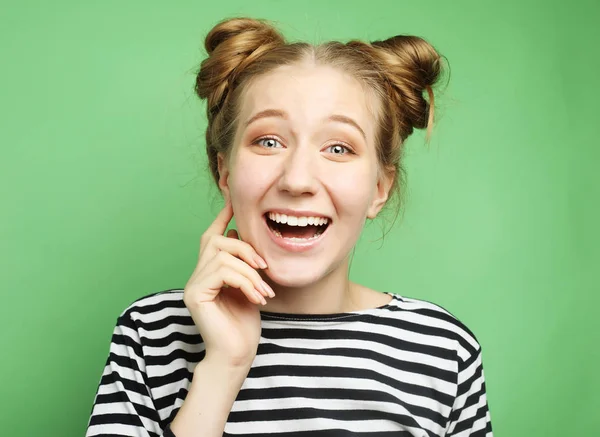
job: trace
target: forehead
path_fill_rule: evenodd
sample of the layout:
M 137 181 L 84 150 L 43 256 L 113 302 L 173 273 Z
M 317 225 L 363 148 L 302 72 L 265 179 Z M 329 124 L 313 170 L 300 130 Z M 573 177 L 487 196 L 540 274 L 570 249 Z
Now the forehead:
M 257 112 L 267 109 L 280 109 L 289 114 L 290 120 L 305 123 L 309 123 L 319 121 L 333 114 L 347 116 L 353 118 L 366 132 L 368 137 L 373 138 L 374 116 L 374 96 L 355 78 L 332 67 L 303 63 L 282 66 L 251 81 L 242 96 L 240 103 L 240 116 L 242 120 L 247 119 Z

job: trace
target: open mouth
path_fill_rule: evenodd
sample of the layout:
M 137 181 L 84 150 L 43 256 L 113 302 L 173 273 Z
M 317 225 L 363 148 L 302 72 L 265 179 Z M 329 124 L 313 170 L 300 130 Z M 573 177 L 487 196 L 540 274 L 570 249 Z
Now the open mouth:
M 316 239 L 328 228 L 331 220 L 325 217 L 304 217 L 288 216 L 284 214 L 269 212 L 265 214 L 267 224 L 271 230 L 277 237 L 295 241 L 308 241 Z

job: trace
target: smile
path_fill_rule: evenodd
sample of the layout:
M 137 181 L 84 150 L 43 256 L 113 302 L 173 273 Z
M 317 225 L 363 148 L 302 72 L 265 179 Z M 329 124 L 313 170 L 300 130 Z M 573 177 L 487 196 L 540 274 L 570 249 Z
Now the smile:
M 308 250 L 314 247 L 321 241 L 331 222 L 329 218 L 317 215 L 296 215 L 273 212 L 269 212 L 264 215 L 271 239 L 281 247 L 287 250 L 296 252 Z

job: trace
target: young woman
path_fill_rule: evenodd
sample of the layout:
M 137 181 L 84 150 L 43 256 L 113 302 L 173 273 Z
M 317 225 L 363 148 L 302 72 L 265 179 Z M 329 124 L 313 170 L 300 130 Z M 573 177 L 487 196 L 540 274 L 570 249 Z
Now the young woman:
M 206 140 L 210 170 L 227 204 L 201 238 L 198 264 L 184 289 L 159 292 L 136 301 L 119 316 L 87 431 L 88 436 L 308 436 L 492 436 L 479 343 L 469 329 L 438 305 L 396 294 L 378 292 L 348 280 L 349 257 L 367 219 L 374 219 L 401 186 L 402 144 L 415 128 L 431 128 L 433 117 L 433 87 L 440 73 L 440 56 L 428 42 L 414 36 L 396 36 L 380 42 L 332 42 L 317 46 L 301 43 L 288 44 L 270 24 L 252 19 L 230 19 L 215 26 L 206 37 L 207 59 L 202 62 L 196 84 L 197 95 L 207 101 L 208 126 Z M 238 229 L 223 233 L 234 214 Z

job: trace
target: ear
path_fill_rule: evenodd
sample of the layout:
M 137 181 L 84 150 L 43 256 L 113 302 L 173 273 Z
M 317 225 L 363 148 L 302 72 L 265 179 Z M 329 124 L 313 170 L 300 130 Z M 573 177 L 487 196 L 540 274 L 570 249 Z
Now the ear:
M 390 190 L 392 186 L 394 179 L 395 174 L 394 171 L 382 171 L 380 175 L 378 180 L 374 197 L 368 209 L 367 214 L 368 219 L 374 219 L 382 209 L 388 199 Z
M 227 159 L 225 157 L 220 151 L 217 155 L 218 170 L 219 176 L 218 184 L 222 194 L 226 202 L 230 200 L 230 193 L 228 183 L 229 171 Z

